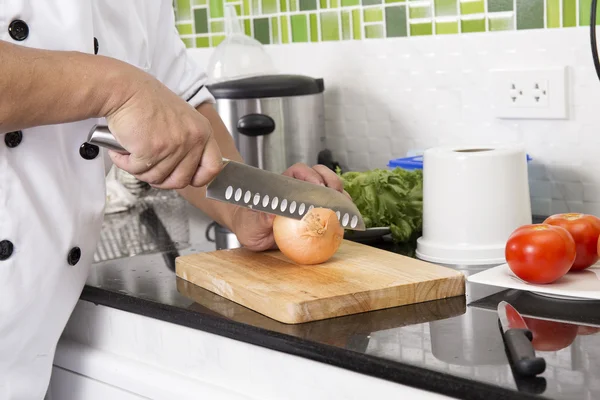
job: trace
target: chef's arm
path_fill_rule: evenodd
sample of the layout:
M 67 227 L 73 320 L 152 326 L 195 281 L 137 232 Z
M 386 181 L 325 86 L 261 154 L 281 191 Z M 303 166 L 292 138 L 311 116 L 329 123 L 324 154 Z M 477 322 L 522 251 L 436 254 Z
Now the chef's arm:
M 221 225 L 233 231 L 232 222 L 232 217 L 237 206 L 205 198 L 206 190 L 205 186 L 200 188 L 189 186 L 184 189 L 178 190 L 178 193 L 193 205 L 200 209 L 212 219 Z M 236 147 L 233 139 L 213 105 L 209 103 L 204 103 L 196 108 L 201 114 L 209 120 L 212 127 L 214 137 L 219 145 L 222 156 L 231 160 L 243 162 L 242 158 Z
M 105 116 L 107 112 L 124 103 L 131 89 L 127 84 L 131 76 L 138 78 L 140 73 L 138 69 L 126 63 L 112 58 L 78 52 L 45 50 L 25 47 L 0 40 L 0 134 L 37 126 L 65 123 Z M 190 187 L 180 191 L 181 195 L 216 221 L 230 229 L 234 206 L 205 199 L 205 188 Z M 210 121 L 214 136 L 223 156 L 230 159 L 242 161 L 233 140 L 212 104 L 204 103 L 196 109 Z
M 97 55 L 68 51 L 54 51 L 31 48 L 0 40 L 0 134 L 8 132 L 32 127 L 84 120 L 90 118 L 104 116 L 106 110 L 118 106 L 131 88 L 127 87 L 128 77 L 140 72 L 133 71 L 134 67 L 114 59 Z

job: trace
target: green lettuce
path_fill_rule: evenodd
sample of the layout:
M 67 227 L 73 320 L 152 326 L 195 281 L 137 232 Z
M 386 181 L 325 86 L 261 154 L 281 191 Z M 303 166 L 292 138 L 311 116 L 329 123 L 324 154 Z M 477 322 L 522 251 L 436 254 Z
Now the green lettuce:
M 338 167 L 336 171 L 341 178 L 345 189 L 350 195 L 363 217 L 367 228 L 376 227 L 390 227 L 392 239 L 398 243 L 412 241 L 416 239 L 422 232 L 423 192 L 423 174 L 422 170 L 409 171 L 399 168 L 391 170 L 383 169 L 377 169 L 361 172 L 348 172 L 342 173 Z

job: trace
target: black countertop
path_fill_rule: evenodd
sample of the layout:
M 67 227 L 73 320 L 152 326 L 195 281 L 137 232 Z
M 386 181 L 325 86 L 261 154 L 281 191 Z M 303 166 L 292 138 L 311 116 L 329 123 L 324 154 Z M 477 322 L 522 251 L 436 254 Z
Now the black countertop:
M 154 202 L 155 208 L 147 206 L 107 217 L 97 263 L 82 294 L 81 299 L 231 338 L 407 385 L 464 399 L 600 399 L 600 333 L 600 305 L 596 302 L 572 302 L 541 297 L 530 293 L 467 283 L 467 296 L 458 297 L 296 325 L 282 324 L 176 277 L 173 269 L 175 256 L 214 249 L 214 244 L 205 240 L 204 229 L 210 221 L 172 197 Z M 508 364 L 494 306 L 502 299 L 507 300 L 529 317 L 537 317 L 536 328 L 545 351 L 538 351 L 547 361 L 547 371 L 538 380 L 516 381 Z M 376 240 L 369 245 L 404 254 L 413 254 L 410 246 L 399 247 L 386 240 Z M 462 268 L 467 275 L 478 271 Z

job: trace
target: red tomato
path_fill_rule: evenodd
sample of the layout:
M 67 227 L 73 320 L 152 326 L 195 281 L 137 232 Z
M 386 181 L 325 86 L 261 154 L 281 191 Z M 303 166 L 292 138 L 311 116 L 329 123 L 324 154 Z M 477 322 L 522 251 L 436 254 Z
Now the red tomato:
M 523 317 L 529 329 L 532 333 L 533 337 L 532 343 L 535 350 L 540 351 L 557 351 L 565 348 L 572 344 L 576 337 L 578 332 L 578 326 L 573 324 Z
M 571 268 L 572 271 L 585 269 L 591 266 L 597 262 L 599 258 L 598 253 L 598 245 L 600 234 L 600 219 L 595 216 L 591 215 L 575 213 L 568 213 L 566 214 L 558 214 L 551 216 L 544 221 L 544 223 L 556 226 L 561 226 L 569 231 L 576 243 L 576 258 Z
M 510 269 L 521 279 L 527 282 L 537 284 L 545 284 L 554 282 L 566 274 L 571 267 L 576 257 L 576 245 L 574 239 L 567 230 L 561 227 L 545 224 L 524 225 L 515 230 L 508 239 L 505 250 L 505 258 Z

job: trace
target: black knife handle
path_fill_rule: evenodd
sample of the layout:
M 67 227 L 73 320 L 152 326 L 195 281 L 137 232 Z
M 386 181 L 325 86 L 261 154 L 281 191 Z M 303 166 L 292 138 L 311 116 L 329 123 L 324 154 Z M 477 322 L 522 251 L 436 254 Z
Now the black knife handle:
M 504 333 L 507 347 L 511 357 L 515 371 L 522 376 L 535 376 L 545 371 L 546 365 L 544 358 L 536 357 L 535 351 L 532 344 L 532 334 L 530 330 L 526 329 L 518 329 L 514 328 L 508 330 Z

